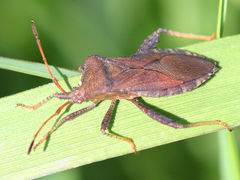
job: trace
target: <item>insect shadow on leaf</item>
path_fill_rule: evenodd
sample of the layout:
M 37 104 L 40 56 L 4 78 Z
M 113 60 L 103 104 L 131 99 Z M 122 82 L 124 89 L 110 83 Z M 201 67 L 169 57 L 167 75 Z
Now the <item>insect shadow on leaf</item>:
M 62 73 L 59 69 L 59 68 L 54 66 L 55 69 L 60 75 L 63 79 L 67 86 L 70 91 L 72 90 L 72 88 L 66 75 Z

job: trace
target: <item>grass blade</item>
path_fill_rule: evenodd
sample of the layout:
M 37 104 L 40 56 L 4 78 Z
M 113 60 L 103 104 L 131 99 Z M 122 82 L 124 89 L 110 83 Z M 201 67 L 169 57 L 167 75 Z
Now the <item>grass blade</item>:
M 234 133 L 225 132 L 221 131 L 223 132 L 219 132 L 219 148 L 220 154 L 219 152 L 220 158 L 220 163 L 221 179 L 224 180 L 228 179 L 235 180 L 239 180 L 240 178 L 240 170 L 237 145 L 236 143 L 236 139 L 234 135 Z
M 226 132 L 220 132 L 219 135 L 219 148 L 220 169 L 221 179 L 223 180 L 227 179 L 238 180 L 240 179 L 240 168 L 239 157 L 236 142 L 236 140 L 234 136 L 234 132 L 230 133 L 225 131 Z M 223 31 L 226 18 L 227 8 L 227 0 L 220 0 L 219 3 L 218 21 L 217 28 L 217 39 L 223 38 L 222 37 Z
M 0 57 L 0 68 L 3 69 L 19 72 L 23 73 L 51 79 L 51 77 L 48 72 L 44 64 L 40 63 L 33 62 L 29 61 L 15 59 L 4 57 Z M 50 66 L 50 68 L 57 79 L 63 79 L 66 77 L 71 77 L 79 75 L 80 73 L 76 71 L 70 70 L 64 68 L 60 68 L 52 66 Z
M 43 122 L 47 118 L 56 111 L 57 107 L 64 103 L 60 100 L 54 99 L 50 101 L 36 111 L 30 111 L 20 108 L 15 108 L 16 103 L 35 104 L 50 94 L 59 91 L 52 83 L 47 85 L 7 97 L 0 99 L 0 115 L 1 119 L 0 134 L 0 150 L 1 154 L 0 163 L 0 173 L 1 179 L 10 179 L 18 177 L 23 177 L 27 179 L 35 178 L 79 166 L 130 153 L 132 153 L 132 149 L 127 143 L 111 138 L 102 135 L 99 129 L 101 122 L 111 102 L 106 100 L 93 110 L 84 114 L 65 124 L 54 132 L 45 146 L 45 151 L 43 151 L 44 147 L 40 146 L 38 150 L 27 157 L 27 150 L 34 134 Z M 240 70 L 240 62 L 235 60 L 240 57 L 240 35 L 227 38 L 201 43 L 186 47 L 185 49 L 204 55 L 217 61 L 220 69 L 212 79 L 200 87 L 190 92 L 185 93 L 181 95 L 158 98 L 144 98 L 148 103 L 161 108 L 159 112 L 176 120 L 186 120 L 190 122 L 218 120 L 222 120 L 232 126 L 239 126 L 240 92 L 240 78 L 239 74 Z M 212 132 L 218 131 L 222 128 L 215 126 L 211 126 L 177 130 L 160 124 L 147 117 L 131 103 L 123 100 L 119 103 L 112 129 L 115 132 L 134 139 L 138 150 L 142 150 L 192 137 L 201 135 Z M 70 107 L 57 118 L 51 121 L 43 130 L 39 137 L 43 136 L 54 124 L 58 120 L 67 114 L 89 105 L 91 103 L 84 103 L 80 105 L 74 105 Z M 73 77 L 68 80 L 72 85 L 76 85 L 79 81 L 81 77 Z M 67 87 L 64 82 L 60 82 L 63 87 Z
M 226 18 L 227 6 L 227 2 L 229 1 L 225 0 L 219 0 L 219 9 L 218 13 L 217 26 L 217 36 L 216 34 L 217 39 L 221 38 L 223 33 L 224 25 Z

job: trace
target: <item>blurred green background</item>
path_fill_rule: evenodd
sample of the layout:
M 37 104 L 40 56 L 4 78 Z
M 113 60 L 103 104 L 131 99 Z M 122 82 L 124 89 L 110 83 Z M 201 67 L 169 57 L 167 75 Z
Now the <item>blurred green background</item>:
M 126 56 L 134 53 L 139 47 L 145 38 L 159 27 L 171 29 L 176 31 L 193 33 L 205 35 L 209 35 L 216 31 L 218 7 L 218 0 L 168 0 L 72 0 L 66 1 L 60 0 L 56 1 L 0 0 L 0 56 L 29 60 L 29 61 L 42 62 L 41 57 L 36 45 L 34 37 L 31 30 L 30 21 L 35 20 L 44 50 L 50 64 L 71 69 L 77 69 L 79 65 L 83 65 L 85 60 L 88 55 L 97 54 L 105 57 L 122 56 Z M 140 180 L 149 179 L 153 180 L 158 179 L 219 179 L 219 159 L 218 155 L 219 149 L 217 138 L 217 134 L 211 134 L 166 145 L 143 151 L 137 156 L 132 154 L 88 165 L 41 178 L 46 180 L 55 179 L 123 179 Z M 0 70 L 1 84 L 0 93 L 1 97 L 16 93 L 51 82 L 50 80 L 9 71 L 4 70 Z M 224 29 L 224 36 L 232 35 L 240 33 L 240 0 L 229 0 L 226 23 Z M 195 40 L 186 40 L 162 35 L 158 48 L 174 48 L 199 42 Z M 238 139 L 240 138 L 239 128 L 236 128 L 235 132 Z

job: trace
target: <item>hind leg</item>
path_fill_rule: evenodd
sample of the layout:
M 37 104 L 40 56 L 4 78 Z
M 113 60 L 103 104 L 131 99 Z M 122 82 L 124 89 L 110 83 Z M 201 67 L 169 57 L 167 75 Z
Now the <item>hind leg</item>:
M 172 120 L 172 119 L 169 118 L 156 112 L 149 108 L 141 104 L 137 98 L 134 99 L 129 101 L 133 102 L 138 108 L 150 117 L 155 120 L 161 123 L 174 128 L 178 129 L 194 127 L 202 126 L 215 125 L 219 125 L 229 130 L 230 131 L 232 131 L 232 128 L 227 125 L 226 123 L 219 120 L 213 121 L 200 122 L 188 124 L 184 124 L 184 125 Z
M 148 51 L 149 50 L 154 49 L 156 45 L 159 41 L 159 37 L 161 33 L 164 33 L 169 35 L 172 36 L 180 37 L 185 38 L 192 39 L 207 40 L 211 40 L 215 37 L 216 33 L 215 33 L 210 36 L 206 36 L 198 35 L 187 33 L 182 33 L 166 29 L 159 28 L 158 30 L 153 33 L 146 39 L 145 39 L 143 43 L 138 50 L 137 53 L 143 53 Z

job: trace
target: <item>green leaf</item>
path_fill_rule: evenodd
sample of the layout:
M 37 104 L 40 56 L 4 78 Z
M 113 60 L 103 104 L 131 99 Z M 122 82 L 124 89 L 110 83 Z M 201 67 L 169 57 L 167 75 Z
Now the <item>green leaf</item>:
M 227 7 L 227 2 L 229 1 L 225 0 L 219 0 L 218 18 L 217 21 L 217 35 L 216 33 L 217 39 L 222 38 L 223 31 L 224 27 L 225 19 L 226 21 Z
M 32 105 L 37 103 L 52 93 L 59 92 L 53 83 L 47 85 L 0 99 L 0 115 L 1 119 L 0 134 L 0 148 L 1 156 L 0 160 L 1 178 L 10 179 L 10 178 L 23 177 L 26 179 L 35 178 L 79 166 L 134 152 L 128 143 L 102 135 L 100 128 L 101 122 L 110 104 L 108 100 L 102 102 L 95 109 L 80 116 L 71 121 L 66 123 L 55 131 L 50 138 L 47 144 L 41 146 L 28 157 L 27 152 L 28 148 L 33 137 L 37 130 L 46 119 L 55 112 L 58 107 L 64 103 L 64 100 L 53 99 L 35 111 L 31 111 L 21 108 L 16 108 L 15 105 L 21 103 Z M 178 121 L 183 119 L 192 122 L 217 120 L 221 120 L 234 127 L 240 125 L 239 103 L 240 95 L 240 78 L 239 74 L 240 70 L 240 61 L 236 61 L 240 56 L 240 35 L 227 38 L 201 43 L 183 48 L 204 55 L 217 61 L 220 69 L 215 76 L 198 88 L 190 92 L 174 96 L 158 98 L 143 98 L 146 102 L 162 109 L 158 111 Z M 114 120 L 112 131 L 124 136 L 130 137 L 134 140 L 138 150 L 142 150 L 196 136 L 221 130 L 222 128 L 218 126 L 212 126 L 198 127 L 186 129 L 175 129 L 161 124 L 151 119 L 140 111 L 135 105 L 125 100 L 121 100 L 118 106 Z M 61 118 L 65 115 L 92 104 L 89 102 L 81 104 L 75 104 L 62 113 L 46 125 L 40 134 L 38 140 Z M 72 87 L 77 85 L 81 76 L 68 79 Z M 61 82 L 65 89 L 67 84 Z
M 51 79 L 51 77 L 46 68 L 44 64 L 40 63 L 33 62 L 22 60 L 15 59 L 4 57 L 0 57 L 0 68 L 14 71 L 23 73 Z M 50 69 L 57 79 L 63 79 L 66 77 L 71 77 L 79 75 L 80 73 L 76 71 L 70 70 L 64 68 L 60 68 L 52 66 L 50 66 Z
M 221 131 L 223 132 L 219 132 L 219 149 L 220 169 L 221 179 L 223 180 L 228 179 L 235 180 L 239 180 L 240 178 L 240 173 L 239 156 L 238 151 L 236 137 L 235 139 L 234 133 L 232 133 Z
M 239 180 L 240 178 L 240 164 L 239 157 L 236 140 L 234 136 L 234 133 L 230 133 L 225 131 L 226 132 L 221 132 L 218 134 L 219 140 L 219 149 L 220 169 L 221 178 L 222 180 L 226 179 Z M 219 3 L 218 21 L 217 28 L 217 39 L 223 38 L 222 37 L 227 11 L 227 0 L 220 0 Z

